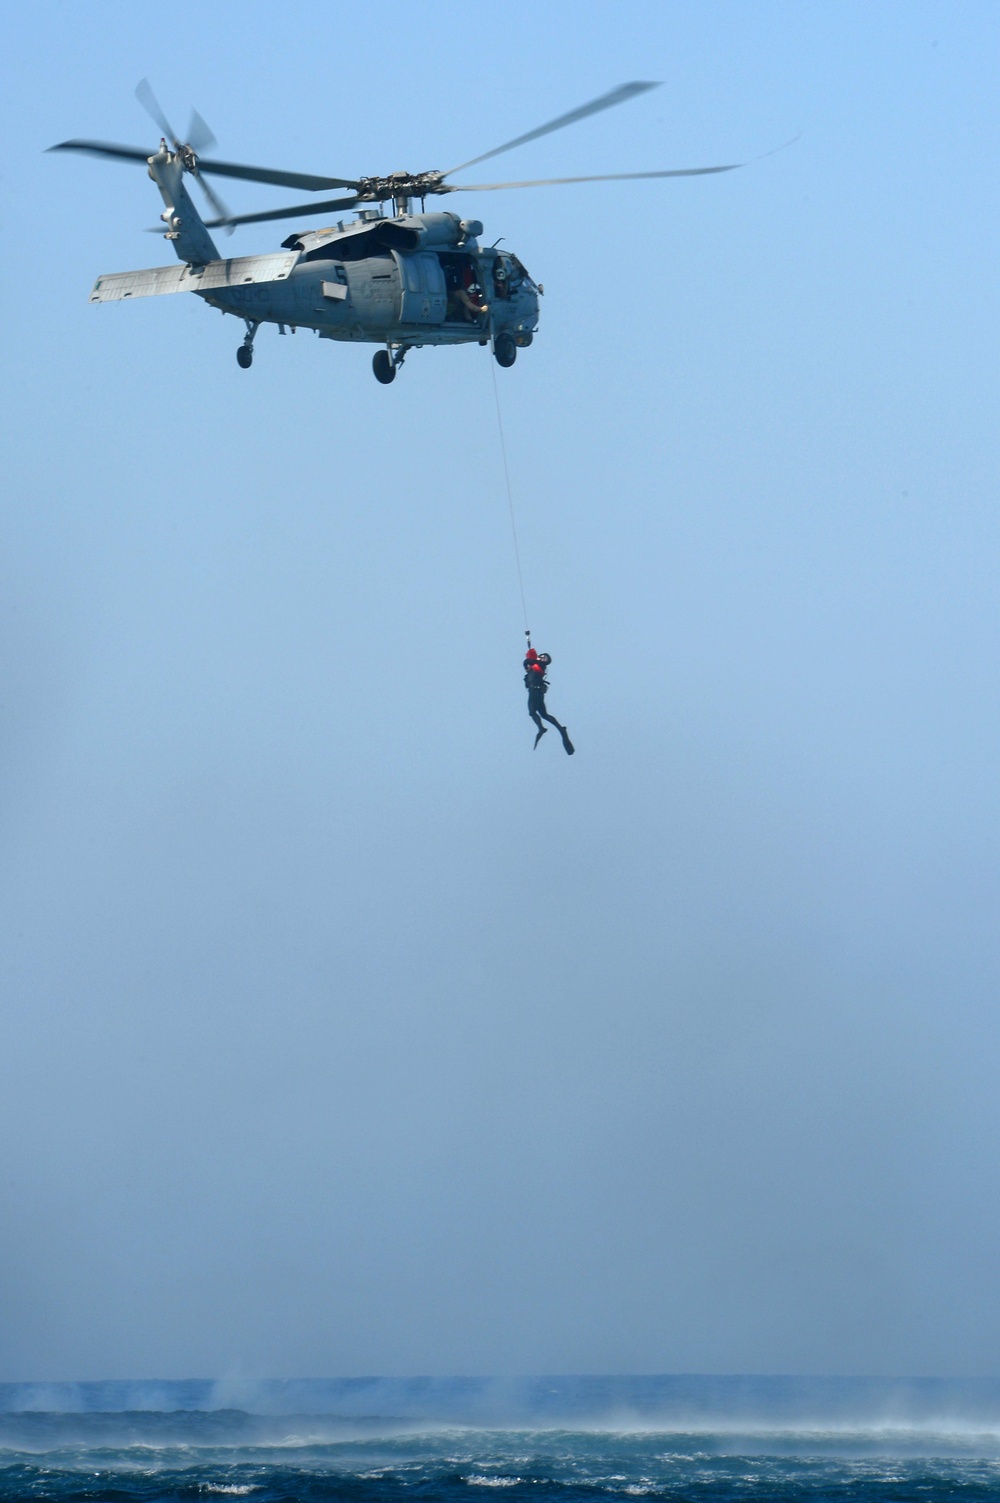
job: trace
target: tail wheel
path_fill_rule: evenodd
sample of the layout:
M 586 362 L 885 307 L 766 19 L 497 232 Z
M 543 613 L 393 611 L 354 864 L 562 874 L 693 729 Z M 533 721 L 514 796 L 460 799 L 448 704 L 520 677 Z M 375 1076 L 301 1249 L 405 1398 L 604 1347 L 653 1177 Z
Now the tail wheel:
M 517 356 L 517 348 L 511 334 L 506 330 L 496 335 L 494 342 L 494 356 L 500 366 L 506 368 L 513 366 Z
M 396 370 L 387 351 L 379 349 L 373 357 L 372 364 L 374 375 L 381 384 L 389 385 L 395 380 Z
M 237 348 L 236 356 L 238 364 L 242 369 L 248 369 L 252 366 L 253 352 L 251 347 L 247 345 L 242 345 Z

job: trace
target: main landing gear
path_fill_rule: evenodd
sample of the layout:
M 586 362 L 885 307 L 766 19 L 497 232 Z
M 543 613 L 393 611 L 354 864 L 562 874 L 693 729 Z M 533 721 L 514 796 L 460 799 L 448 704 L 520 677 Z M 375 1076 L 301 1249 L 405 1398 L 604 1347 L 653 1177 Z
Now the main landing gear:
M 236 358 L 241 369 L 248 369 L 252 366 L 253 354 L 253 341 L 259 326 L 259 321 L 246 320 L 247 333 L 241 346 L 237 348 Z
M 372 362 L 373 371 L 377 380 L 382 384 L 389 385 L 395 379 L 396 369 L 387 350 L 380 350 L 375 353 Z
M 390 344 L 375 353 L 372 359 L 372 370 L 379 384 L 388 385 L 392 383 L 411 346 Z M 514 365 L 519 347 L 527 347 L 532 341 L 531 333 L 520 333 L 516 336 L 505 328 L 497 333 L 492 341 L 494 358 L 501 367 L 508 368 Z M 481 346 L 490 343 L 487 339 L 478 340 Z M 253 340 L 248 332 L 247 345 Z
M 386 349 L 377 351 L 372 360 L 372 366 L 375 377 L 382 384 L 387 385 L 392 383 L 398 369 L 402 366 L 409 347 L 389 345 Z

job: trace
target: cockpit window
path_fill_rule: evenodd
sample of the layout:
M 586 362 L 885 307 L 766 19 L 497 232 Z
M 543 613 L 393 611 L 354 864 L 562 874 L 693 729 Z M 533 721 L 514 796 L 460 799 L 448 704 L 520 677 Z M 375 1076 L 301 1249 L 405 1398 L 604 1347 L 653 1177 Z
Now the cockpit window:
M 510 256 L 498 254 L 493 262 L 492 275 L 494 296 L 502 300 L 509 299 L 513 288 L 513 269 Z

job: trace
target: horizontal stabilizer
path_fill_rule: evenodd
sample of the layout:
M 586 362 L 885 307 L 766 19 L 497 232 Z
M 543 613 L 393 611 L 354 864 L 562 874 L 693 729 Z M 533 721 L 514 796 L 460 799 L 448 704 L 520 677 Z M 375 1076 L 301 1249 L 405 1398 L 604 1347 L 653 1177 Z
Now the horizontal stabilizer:
M 295 252 L 215 260 L 200 267 L 178 265 L 105 275 L 97 279 L 88 301 L 96 303 L 172 293 L 205 291 L 285 280 L 298 260 L 300 254 Z

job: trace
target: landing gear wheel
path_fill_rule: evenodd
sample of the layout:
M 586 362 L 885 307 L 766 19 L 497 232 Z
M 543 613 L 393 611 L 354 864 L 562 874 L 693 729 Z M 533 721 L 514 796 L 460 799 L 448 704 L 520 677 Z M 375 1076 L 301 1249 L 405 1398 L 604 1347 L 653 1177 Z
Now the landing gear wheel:
M 502 368 L 508 368 L 514 365 L 517 355 L 517 348 L 513 338 L 509 332 L 503 331 L 496 336 L 494 342 L 494 355 L 497 362 Z
M 252 347 L 244 344 L 238 347 L 236 355 L 238 365 L 243 369 L 248 369 L 252 366 L 253 354 Z
M 396 369 L 387 351 L 379 349 L 373 357 L 372 364 L 374 375 L 381 384 L 391 384 L 396 377 Z

